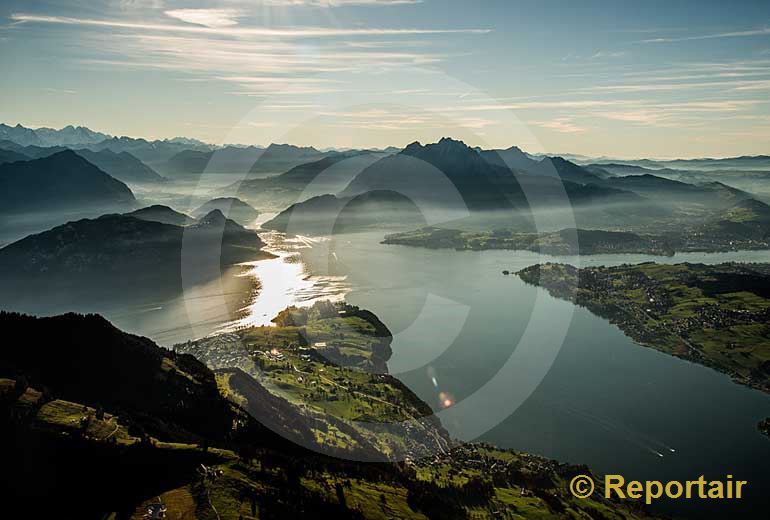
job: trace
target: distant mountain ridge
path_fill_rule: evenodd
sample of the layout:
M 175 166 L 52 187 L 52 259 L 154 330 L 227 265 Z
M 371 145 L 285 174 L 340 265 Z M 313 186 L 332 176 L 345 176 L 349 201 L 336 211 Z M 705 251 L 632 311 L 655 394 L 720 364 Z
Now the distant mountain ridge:
M 627 215 L 635 215 L 642 211 L 666 212 L 637 193 L 599 184 L 606 178 L 613 177 L 608 173 L 594 174 L 561 158 L 548 158 L 538 161 L 525 157 L 519 149 L 508 149 L 528 168 L 526 172 L 509 167 L 498 154 L 490 155 L 470 147 L 461 141 L 446 137 L 437 142 L 424 145 L 418 142 L 412 143 L 399 153 L 383 157 L 364 168 L 335 196 L 316 196 L 294 204 L 265 225 L 286 229 L 289 220 L 295 232 L 308 232 L 312 229 L 337 226 L 329 218 L 338 219 L 337 215 L 344 207 L 347 222 L 372 226 L 365 215 L 352 216 L 355 211 L 367 212 L 367 205 L 355 203 L 357 198 L 376 193 L 398 194 L 421 209 L 413 223 L 418 226 L 430 212 L 430 218 L 462 218 L 470 213 L 477 216 L 513 210 L 519 220 L 526 220 L 534 201 L 539 209 L 548 210 L 573 206 L 584 211 L 595 207 L 596 215 L 622 211 Z M 301 166 L 278 177 L 242 183 L 258 191 L 270 182 L 284 177 L 314 175 L 334 158 L 329 158 Z M 386 226 L 405 224 L 408 211 L 400 216 L 388 215 Z M 383 206 L 384 211 L 397 207 L 391 204 Z M 317 214 L 318 221 L 313 222 L 312 214 Z
M 88 146 L 89 149 L 97 151 L 108 149 L 116 153 L 127 152 L 136 157 L 143 162 L 154 167 L 159 167 L 173 156 L 178 153 L 185 150 L 192 150 L 209 151 L 215 148 L 213 145 L 196 145 L 186 141 L 181 141 L 156 140 L 152 141 L 141 138 L 124 137 L 113 137 Z
M 161 182 L 165 181 L 157 172 L 129 153 L 124 151 L 117 153 L 109 149 L 104 149 L 97 151 L 85 148 L 58 146 L 45 147 L 34 145 L 23 146 L 8 140 L 2 140 L 0 144 L 0 163 L 12 161 L 3 159 L 3 153 L 13 152 L 22 156 L 19 160 L 43 158 L 65 150 L 72 150 L 113 177 L 123 182 L 150 183 Z
M 183 150 L 174 155 L 164 164 L 160 168 L 164 173 L 180 175 L 184 174 L 219 173 L 238 173 L 247 174 L 265 151 L 262 147 L 236 147 L 228 146 L 209 151 L 203 150 Z
M 614 177 L 600 180 L 597 184 L 602 186 L 629 191 L 656 200 L 667 201 L 676 205 L 693 203 L 714 208 L 724 207 L 734 204 L 738 201 L 751 198 L 752 194 L 717 181 L 694 184 L 646 173 L 641 175 L 630 175 Z
M 296 166 L 281 174 L 255 179 L 246 179 L 227 187 L 224 193 L 234 195 L 265 211 L 281 211 L 302 198 L 307 198 L 341 191 L 355 175 L 385 155 L 385 152 L 351 152 L 330 152 L 323 158 Z
M 392 190 L 413 198 L 420 198 L 434 205 L 457 205 L 459 195 L 468 209 L 501 209 L 527 203 L 509 169 L 488 162 L 475 150 L 460 141 L 445 137 L 435 143 L 424 145 L 418 142 L 412 143 L 399 153 L 381 159 L 358 174 L 341 193 L 344 198 L 376 190 Z
M 110 135 L 94 131 L 86 127 L 69 125 L 59 130 L 45 127 L 33 129 L 24 127 L 20 124 L 13 126 L 0 123 L 0 140 L 9 140 L 24 146 L 32 145 L 37 146 L 66 146 L 95 144 L 111 137 Z
M 51 211 L 72 208 L 83 209 L 88 207 L 101 208 L 129 209 L 135 205 L 135 198 L 128 186 L 112 177 L 73 151 L 65 150 L 43 158 L 3 164 L 0 165 L 0 212 L 9 214 L 42 211 Z
M 158 151 L 165 146 L 176 150 L 162 160 L 167 160 L 174 154 L 186 149 L 208 151 L 224 148 L 260 148 L 259 146 L 233 145 L 216 146 L 197 139 L 182 136 L 157 140 L 124 136 L 120 137 L 92 130 L 84 126 L 69 125 L 60 129 L 44 127 L 31 129 L 20 124 L 12 125 L 0 123 L 0 141 L 9 140 L 24 146 L 80 146 L 98 150 L 108 147 L 116 152 L 147 146 Z M 492 154 L 498 154 L 510 168 L 520 168 L 526 159 L 536 163 L 545 158 L 559 157 L 581 166 L 590 164 L 599 165 L 605 164 L 632 165 L 655 169 L 667 168 L 682 169 L 747 169 L 758 170 L 770 168 L 770 155 L 764 154 L 717 158 L 702 157 L 696 158 L 656 159 L 652 158 L 624 159 L 603 156 L 599 157 L 566 153 L 528 153 L 515 146 L 504 149 L 475 149 L 488 160 Z M 293 155 L 307 162 L 318 159 L 326 153 L 344 151 L 334 147 L 318 148 L 273 143 L 264 149 L 271 155 L 275 153 L 285 156 Z M 393 153 L 400 151 L 398 147 L 388 146 L 383 148 L 370 150 Z M 267 171 L 268 162 L 264 166 L 256 166 L 254 171 Z M 142 160 L 148 159 L 140 154 L 134 154 Z M 493 163 L 499 163 L 498 159 L 489 159 Z M 285 168 L 271 173 L 288 170 Z
M 165 179 L 154 170 L 129 153 L 124 151 L 117 153 L 109 149 L 105 149 L 98 151 L 93 151 L 86 149 L 76 149 L 75 152 L 100 168 L 113 177 L 124 182 L 149 183 L 163 182 Z
M 302 164 L 319 160 L 330 154 L 338 152 L 322 152 L 312 147 L 301 147 L 288 144 L 281 144 L 271 143 L 264 151 L 250 169 L 248 173 L 281 173 Z
M 671 159 L 632 159 L 628 160 L 618 159 L 586 159 L 585 162 L 601 166 L 606 163 L 616 166 L 621 165 L 636 166 L 651 169 L 704 170 L 702 171 L 721 170 L 748 171 L 755 170 L 770 170 L 770 155 L 755 155 L 753 156 L 745 156 L 718 158 Z
M 598 185 L 603 177 L 589 172 L 570 162 L 560 158 L 548 158 L 538 161 L 528 158 L 516 147 L 500 152 L 496 151 L 487 152 L 472 148 L 460 141 L 445 137 L 436 143 L 425 145 L 413 143 L 397 154 L 382 159 L 363 171 L 341 192 L 341 196 L 350 196 L 372 190 L 392 190 L 409 196 L 414 195 L 429 204 L 457 206 L 460 201 L 471 211 L 484 211 L 506 209 L 528 209 L 533 202 L 541 206 L 591 203 L 600 201 L 611 202 L 640 202 L 638 195 Z M 458 201 L 457 194 L 463 199 Z

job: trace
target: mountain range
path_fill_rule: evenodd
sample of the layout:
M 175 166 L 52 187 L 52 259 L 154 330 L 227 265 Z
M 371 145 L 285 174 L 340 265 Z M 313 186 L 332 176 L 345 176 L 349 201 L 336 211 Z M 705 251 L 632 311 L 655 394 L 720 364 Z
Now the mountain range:
M 110 137 L 106 134 L 94 131 L 82 126 L 74 127 L 70 125 L 58 130 L 44 127 L 35 129 L 26 128 L 20 124 L 13 126 L 0 123 L 0 140 L 9 140 L 26 147 L 30 145 L 42 147 L 96 144 Z
M 573 163 L 560 158 L 548 158 L 538 161 L 529 160 L 517 149 L 507 149 L 502 156 L 496 151 L 481 152 L 451 138 L 443 138 L 436 143 L 423 145 L 414 142 L 399 153 L 382 159 L 363 171 L 340 194 L 344 196 L 351 196 L 375 189 L 396 191 L 419 198 L 430 205 L 458 204 L 457 194 L 470 211 L 485 211 L 505 209 L 525 210 L 534 203 L 539 206 L 596 203 L 639 203 L 639 197 L 629 192 L 598 185 L 602 178 Z M 509 166 L 505 158 L 515 166 Z
M 473 214 L 510 210 L 526 213 L 533 209 L 571 208 L 595 228 L 611 217 L 619 227 L 674 216 L 678 218 L 713 218 L 709 208 L 725 209 L 743 199 L 753 198 L 756 186 L 767 188 L 768 172 L 675 169 L 661 166 L 672 163 L 682 168 L 686 160 L 662 162 L 650 161 L 576 163 L 564 157 L 537 157 L 516 148 L 484 150 L 447 137 L 425 145 L 415 142 L 396 153 L 357 151 L 342 152 L 274 143 L 266 148 L 232 146 L 216 147 L 185 138 L 157 141 L 112 136 L 97 142 L 98 133 L 66 128 L 61 135 L 90 135 L 91 143 L 74 151 L 104 173 L 128 183 L 153 182 L 164 180 L 143 159 L 180 176 L 238 170 L 248 178 L 225 189 L 220 193 L 266 212 L 290 209 L 294 215 L 311 213 L 301 205 L 309 199 L 329 194 L 336 196 L 313 199 L 312 208 L 326 207 L 324 214 L 335 214 L 359 196 L 377 192 L 364 203 L 351 206 L 361 212 L 375 200 L 379 203 L 396 191 L 420 206 L 467 210 Z M 26 156 L 33 159 L 26 168 L 50 167 L 50 163 L 34 163 L 35 159 L 53 156 L 66 149 L 60 146 L 20 145 L 8 140 L 0 142 L 0 160 L 6 169 Z M 723 164 L 725 168 L 747 163 L 762 164 L 764 156 L 727 159 L 702 159 L 699 164 Z M 5 136 L 33 141 L 29 128 L 4 126 Z M 12 196 L 17 202 L 6 207 L 18 211 L 25 196 Z M 197 210 L 193 218 L 207 212 L 212 206 Z M 54 203 L 72 205 L 66 196 Z M 43 177 L 38 178 L 46 189 L 50 187 Z M 32 197 L 31 209 L 41 204 Z M 94 198 L 83 189 L 83 199 Z M 766 192 L 759 192 L 759 201 Z
M 135 157 L 127 152 L 116 153 L 109 149 L 94 151 L 87 149 L 76 148 L 72 150 L 113 177 L 121 181 L 129 183 L 151 183 L 165 181 L 158 173 Z M 34 145 L 22 146 L 11 141 L 5 140 L 0 142 L 0 163 L 42 158 L 70 149 L 64 146 L 57 146 L 43 147 Z
M 298 165 L 281 174 L 255 179 L 246 179 L 225 188 L 226 193 L 235 195 L 264 210 L 281 211 L 291 204 L 311 197 L 340 192 L 361 171 L 387 154 L 381 152 L 330 152 L 323 158 Z
M 499 149 L 487 150 L 477 149 L 478 153 L 489 163 L 508 168 L 514 171 L 528 174 L 557 176 L 563 180 L 580 183 L 591 183 L 612 176 L 610 172 L 597 167 L 591 170 L 578 165 L 560 156 L 533 158 L 517 147 L 513 146 L 507 149 Z
M 135 205 L 135 198 L 131 190 L 123 183 L 115 179 L 73 151 L 65 150 L 43 158 L 10 163 L 0 164 L 0 213 L 6 214 L 40 212 L 50 212 L 76 209 L 80 211 L 88 209 L 129 209 Z
M 169 175 L 183 175 L 207 173 L 213 174 L 222 173 L 248 173 L 264 152 L 264 148 L 258 147 L 237 147 L 229 146 L 212 150 L 184 150 L 177 153 L 168 159 L 165 164 L 158 165 L 162 172 Z
M 108 149 L 116 153 L 127 152 L 150 166 L 160 168 L 172 157 L 178 153 L 188 150 L 210 151 L 216 147 L 209 145 L 199 145 L 187 140 L 148 140 L 141 138 L 124 137 L 114 137 L 86 146 L 92 150 L 97 151 Z
M 257 147 L 234 145 L 215 146 L 196 139 L 185 137 L 178 137 L 159 140 L 125 137 L 116 137 L 81 126 L 70 125 L 58 130 L 44 127 L 34 129 L 18 124 L 14 126 L 0 123 L 0 141 L 9 140 L 23 146 L 31 145 L 44 147 L 59 146 L 87 148 L 98 150 L 109 148 L 116 152 L 142 149 L 134 154 L 141 160 L 149 163 L 166 161 L 176 154 L 185 150 L 210 151 L 222 148 L 261 148 Z M 654 169 L 669 168 L 683 170 L 770 170 L 770 155 L 717 158 L 673 159 L 621 159 L 606 157 L 592 157 L 576 154 L 529 154 L 514 146 L 507 149 L 477 150 L 492 163 L 526 171 L 530 165 L 525 159 L 537 164 L 545 158 L 557 156 L 579 165 L 628 165 Z M 320 159 L 326 154 L 342 151 L 334 148 L 317 149 L 312 147 L 299 147 L 288 144 L 272 144 L 265 149 L 266 155 L 263 164 L 253 165 L 253 172 L 280 173 L 302 163 Z M 388 147 L 380 151 L 389 154 L 399 152 L 400 148 Z M 287 167 L 291 155 L 297 163 Z M 277 155 L 277 160 L 272 159 L 273 154 Z
M 271 173 L 278 174 L 305 163 L 316 161 L 333 152 L 322 152 L 312 147 L 300 147 L 289 144 L 281 144 L 271 143 L 264 151 L 250 169 L 248 173 L 257 174 Z
M 629 175 L 601 180 L 600 185 L 631 191 L 643 195 L 653 197 L 665 197 L 681 203 L 688 202 L 699 202 L 703 204 L 719 205 L 732 203 L 736 200 L 751 198 L 750 194 L 719 182 L 713 182 L 698 184 L 687 183 L 649 174 Z
M 246 178 L 268 174 L 279 174 L 305 163 L 316 161 L 328 155 L 339 153 L 333 151 L 323 152 L 311 147 L 300 147 L 288 144 L 271 144 L 265 148 L 254 146 L 243 147 L 237 146 L 211 147 L 207 149 L 197 146 L 192 149 L 183 149 L 169 157 L 165 162 L 154 164 L 163 174 L 177 176 L 226 173 L 233 174 L 241 174 Z M 139 154 L 146 154 L 142 151 L 135 150 Z M 109 148 L 114 145 L 106 144 Z M 175 141 L 174 146 L 180 144 Z
M 477 152 L 461 142 L 448 138 L 442 138 L 439 142 L 423 146 L 417 142 L 411 144 L 399 153 L 379 160 L 358 174 L 342 192 L 341 196 L 352 196 L 375 190 L 389 190 L 398 192 L 429 205 L 456 205 L 458 194 L 469 209 L 503 209 L 526 204 L 519 187 L 508 169 L 491 164 L 482 158 Z
M 770 169 L 770 155 L 758 155 L 756 156 L 746 156 L 719 158 L 672 159 L 659 160 L 651 159 L 634 159 L 630 160 L 614 159 L 596 159 L 584 158 L 579 161 L 601 165 L 605 163 L 638 166 L 650 169 L 661 169 L 665 168 L 683 170 L 712 171 L 728 170 L 739 171 L 764 170 Z
M 428 144 L 413 143 L 400 152 L 380 158 L 362 169 L 335 197 L 317 197 L 296 203 L 266 225 L 273 225 L 290 220 L 299 227 L 302 222 L 326 228 L 331 226 L 311 222 L 309 217 L 314 211 L 326 215 L 337 215 L 342 207 L 347 207 L 357 197 L 372 193 L 389 194 L 397 193 L 410 200 L 424 211 L 439 209 L 447 212 L 494 213 L 505 209 L 526 214 L 533 202 L 540 208 L 605 206 L 622 205 L 629 213 L 636 213 L 643 207 L 648 211 L 655 204 L 645 203 L 643 197 L 633 192 L 599 184 L 611 174 L 602 176 L 594 175 L 579 166 L 562 159 L 535 161 L 525 157 L 517 166 L 528 166 L 529 172 L 510 168 L 497 153 L 485 154 L 451 138 L 443 138 L 436 143 Z M 334 158 L 329 158 L 297 168 L 297 174 L 308 168 L 310 177 Z M 250 189 L 277 181 L 278 177 L 245 183 Z M 402 224 L 408 212 L 395 220 Z M 362 209 L 367 206 L 352 204 L 352 208 Z M 592 182 L 568 181 L 566 177 Z M 307 215 L 307 218 L 297 219 L 297 215 Z M 425 220 L 422 215 L 416 222 Z

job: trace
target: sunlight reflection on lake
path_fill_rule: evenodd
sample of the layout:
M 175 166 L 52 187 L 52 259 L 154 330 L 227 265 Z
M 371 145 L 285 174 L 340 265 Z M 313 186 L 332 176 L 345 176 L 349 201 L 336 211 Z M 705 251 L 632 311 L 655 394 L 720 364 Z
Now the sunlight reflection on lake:
M 290 306 L 310 306 L 319 300 L 343 301 L 350 288 L 345 276 L 320 276 L 309 273 L 301 258 L 301 250 L 311 248 L 325 239 L 299 236 L 288 238 L 281 233 L 269 232 L 261 232 L 260 236 L 268 245 L 263 249 L 276 255 L 277 258 L 245 263 L 252 268 L 241 276 L 254 277 L 260 285 L 259 296 L 243 310 L 245 316 L 223 327 L 220 332 L 230 331 L 243 327 L 273 325 L 271 321 L 280 311 Z

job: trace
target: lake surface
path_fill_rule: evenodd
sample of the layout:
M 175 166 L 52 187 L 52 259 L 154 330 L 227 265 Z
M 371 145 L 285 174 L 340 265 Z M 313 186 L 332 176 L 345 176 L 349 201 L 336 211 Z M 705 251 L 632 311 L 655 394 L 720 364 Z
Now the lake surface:
M 432 406 L 452 435 L 463 440 L 477 440 L 587 466 L 597 473 L 623 474 L 627 479 L 686 480 L 705 475 L 707 479 L 724 479 L 727 474 L 749 482 L 745 501 L 723 503 L 681 500 L 657 505 L 660 512 L 696 518 L 752 517 L 770 507 L 770 477 L 765 470 L 770 460 L 770 441 L 759 433 L 755 424 L 770 414 L 770 396 L 736 384 L 723 374 L 634 344 L 617 327 L 583 309 L 548 295 L 544 290 L 524 284 L 517 276 L 502 276 L 502 269 L 514 271 L 541 261 L 558 261 L 581 265 L 611 265 L 649 261 L 672 263 L 681 262 L 770 261 L 770 253 L 762 251 L 708 254 L 688 253 L 666 258 L 641 255 L 607 255 L 584 257 L 545 257 L 532 252 L 431 250 L 380 244 L 383 232 L 317 237 L 286 237 L 280 233 L 262 232 L 263 237 L 278 258 L 250 263 L 226 278 L 195 287 L 173 300 L 114 306 L 93 302 L 66 309 L 46 309 L 48 315 L 69 310 L 100 312 L 123 330 L 145 335 L 165 346 L 244 325 L 265 325 L 287 305 L 309 305 L 320 299 L 345 300 L 375 313 L 394 333 L 389 370 Z M 239 310 L 224 305 L 222 295 L 246 290 L 257 295 Z
M 770 261 L 769 252 L 690 253 L 667 257 L 635 255 L 547 258 L 531 252 L 430 250 L 379 244 L 383 233 L 339 235 L 331 239 L 301 239 L 278 246 L 299 253 L 302 265 L 300 278 L 307 284 L 309 275 L 319 280 L 318 294 L 326 292 L 372 311 L 395 333 L 390 370 L 436 410 L 451 433 L 461 439 L 477 439 L 574 463 L 587 463 L 595 472 L 623 474 L 627 479 L 681 480 L 732 476 L 749 482 L 747 499 L 737 504 L 679 500 L 660 505 L 660 510 L 670 514 L 722 518 L 770 507 L 768 465 L 770 461 L 770 441 L 759 433 L 755 424 L 770 414 L 770 396 L 737 384 L 719 372 L 636 345 L 616 327 L 585 310 L 549 296 L 544 290 L 525 285 L 517 276 L 502 276 L 502 269 L 514 271 L 540 261 L 559 261 L 585 265 L 605 265 L 651 261 L 671 263 L 683 262 Z M 309 302 L 315 292 L 305 285 L 299 293 Z M 442 411 L 447 397 L 455 405 Z M 329 279 L 336 281 L 330 292 Z

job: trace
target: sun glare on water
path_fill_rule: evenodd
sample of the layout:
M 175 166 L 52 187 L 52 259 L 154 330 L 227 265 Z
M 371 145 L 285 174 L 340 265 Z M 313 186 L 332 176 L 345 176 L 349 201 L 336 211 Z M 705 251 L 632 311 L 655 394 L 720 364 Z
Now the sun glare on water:
M 280 234 L 267 233 L 261 236 L 270 244 L 266 250 L 277 256 L 276 258 L 246 263 L 252 268 L 243 275 L 251 277 L 259 281 L 260 288 L 253 302 L 244 309 L 246 316 L 227 325 L 220 332 L 231 331 L 243 327 L 275 325 L 270 321 L 288 306 L 308 307 L 321 300 L 342 301 L 349 290 L 345 276 L 316 276 L 308 273 L 299 250 L 312 247 L 319 239 L 299 236 L 287 239 Z

